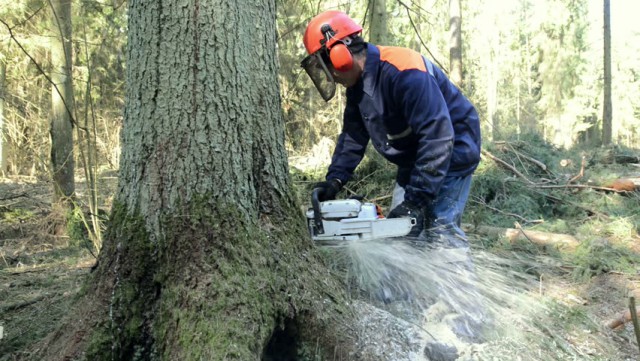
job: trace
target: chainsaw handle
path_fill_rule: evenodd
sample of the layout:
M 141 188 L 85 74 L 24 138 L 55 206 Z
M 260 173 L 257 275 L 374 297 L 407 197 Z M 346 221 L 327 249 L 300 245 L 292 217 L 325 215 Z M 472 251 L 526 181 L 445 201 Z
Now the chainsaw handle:
M 320 234 L 324 234 L 324 230 L 322 221 L 322 217 L 321 213 L 319 196 L 323 189 L 321 188 L 314 188 L 312 192 L 311 201 L 312 199 L 312 205 L 314 213 L 314 225 L 319 235 Z

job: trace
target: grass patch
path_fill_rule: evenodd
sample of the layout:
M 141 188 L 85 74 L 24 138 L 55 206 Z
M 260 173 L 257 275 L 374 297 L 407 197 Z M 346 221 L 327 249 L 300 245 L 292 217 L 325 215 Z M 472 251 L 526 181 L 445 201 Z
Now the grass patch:
M 10 224 L 13 223 L 21 223 L 29 221 L 34 218 L 34 212 L 30 210 L 21 208 L 14 208 L 6 211 L 2 213 L 2 219 Z

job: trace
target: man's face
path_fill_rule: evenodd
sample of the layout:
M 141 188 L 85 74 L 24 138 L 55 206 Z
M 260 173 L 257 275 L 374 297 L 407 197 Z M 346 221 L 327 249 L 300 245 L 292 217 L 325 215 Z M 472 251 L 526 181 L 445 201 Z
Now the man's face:
M 333 66 L 329 65 L 329 69 L 336 82 L 342 85 L 346 88 L 348 88 L 356 84 L 359 78 L 360 72 L 355 63 L 354 66 L 349 70 L 345 72 L 341 72 L 336 70 Z

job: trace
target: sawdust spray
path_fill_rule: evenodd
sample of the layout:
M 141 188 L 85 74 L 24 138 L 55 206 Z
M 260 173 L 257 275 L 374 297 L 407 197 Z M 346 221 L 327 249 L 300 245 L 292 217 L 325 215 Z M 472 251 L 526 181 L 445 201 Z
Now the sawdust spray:
M 329 246 L 336 254 L 336 264 L 340 264 L 351 294 L 391 313 L 395 316 L 422 328 L 434 342 L 455 347 L 462 359 L 529 360 L 574 360 L 582 354 L 564 342 L 551 325 L 557 322 L 538 292 L 540 282 L 535 270 L 541 262 L 532 256 L 528 258 L 514 252 L 501 257 L 487 252 L 466 249 L 448 249 L 426 245 L 417 245 L 410 240 L 393 240 L 350 242 Z

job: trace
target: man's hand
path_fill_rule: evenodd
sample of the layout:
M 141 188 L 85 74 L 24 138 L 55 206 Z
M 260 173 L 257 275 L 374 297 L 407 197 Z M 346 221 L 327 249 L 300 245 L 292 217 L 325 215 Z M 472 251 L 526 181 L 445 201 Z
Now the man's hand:
M 324 201 L 331 200 L 335 199 L 336 195 L 342 188 L 342 183 L 337 179 L 332 179 L 327 181 L 316 183 L 313 188 L 316 189 L 320 189 L 320 192 L 318 194 L 319 201 Z
M 405 200 L 400 204 L 389 212 L 386 218 L 395 218 L 406 217 L 415 218 L 416 224 L 412 229 L 408 236 L 413 237 L 417 237 L 424 228 L 424 210 L 411 202 Z

